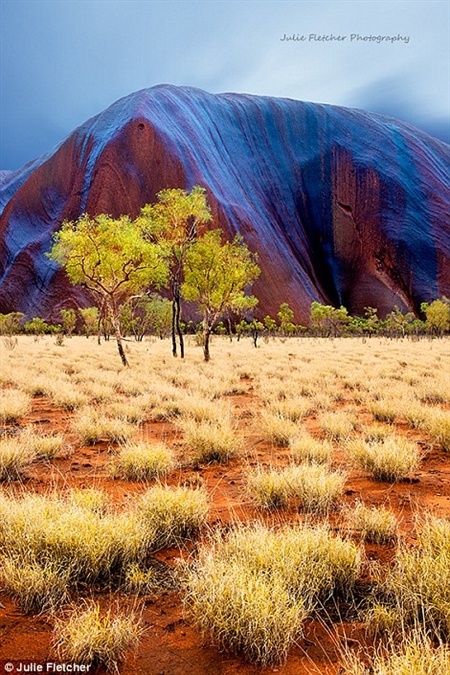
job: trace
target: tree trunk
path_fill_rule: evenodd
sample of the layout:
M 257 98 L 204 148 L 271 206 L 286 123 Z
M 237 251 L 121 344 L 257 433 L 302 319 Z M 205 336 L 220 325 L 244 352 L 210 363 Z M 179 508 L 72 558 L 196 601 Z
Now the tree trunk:
M 123 348 L 122 337 L 120 327 L 120 320 L 115 310 L 114 306 L 110 308 L 110 314 L 111 322 L 115 335 L 118 350 L 122 363 L 125 367 L 129 366 L 124 349 Z
M 175 330 L 176 328 L 176 302 L 175 297 L 173 297 L 172 304 L 172 323 L 171 327 L 172 345 L 172 353 L 174 357 L 177 357 L 177 349 L 176 334 Z
M 123 347 L 121 336 L 116 333 L 116 339 L 118 350 L 122 363 L 125 367 L 129 366 Z
M 181 309 L 180 304 L 180 297 L 178 292 L 176 299 L 176 328 L 179 340 L 180 348 L 180 356 L 183 360 L 184 356 L 184 340 L 180 324 Z
M 231 318 L 228 315 L 228 329 L 229 339 L 231 343 L 233 339 L 232 330 Z
M 211 328 L 207 328 L 203 330 L 203 341 L 204 361 L 209 363 L 210 359 L 209 344 L 211 332 Z

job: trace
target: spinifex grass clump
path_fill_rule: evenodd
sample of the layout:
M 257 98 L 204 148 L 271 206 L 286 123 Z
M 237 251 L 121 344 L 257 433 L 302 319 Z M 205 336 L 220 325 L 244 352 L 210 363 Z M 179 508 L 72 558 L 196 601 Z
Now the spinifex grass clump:
M 54 636 L 54 648 L 59 658 L 65 662 L 81 663 L 91 666 L 105 666 L 109 672 L 119 673 L 119 663 L 124 660 L 129 650 L 137 647 L 143 630 L 137 617 L 132 614 L 109 610 L 102 615 L 99 604 L 92 601 L 85 601 L 81 606 L 73 609 L 68 618 L 58 618 L 55 623 Z
M 151 525 L 130 512 L 102 514 L 59 498 L 28 495 L 20 499 L 1 497 L 0 502 L 0 560 L 8 574 L 7 585 L 12 589 L 20 604 L 26 607 L 38 607 L 37 591 L 31 590 L 41 588 L 41 608 L 49 604 L 47 588 L 51 588 L 53 577 L 56 596 L 50 596 L 53 603 L 64 598 L 63 585 L 67 589 L 83 583 L 119 583 L 124 570 L 132 562 L 144 563 L 153 547 L 156 537 Z M 18 559 L 26 572 L 20 585 L 20 569 L 15 575 L 13 566 Z M 32 603 L 29 599 L 30 593 L 35 595 Z
M 81 489 L 73 488 L 68 495 L 68 500 L 71 504 L 81 508 L 86 509 L 95 513 L 104 514 L 107 510 L 110 503 L 110 495 L 105 490 L 96 488 L 87 488 Z
M 249 660 L 262 665 L 283 662 L 292 643 L 301 633 L 304 619 L 314 610 L 318 603 L 324 603 L 341 590 L 349 593 L 360 571 L 361 555 L 359 547 L 332 534 L 327 527 L 286 527 L 276 533 L 262 525 L 234 528 L 226 537 L 216 534 L 209 543 L 202 546 L 194 565 L 186 571 L 185 612 L 192 618 L 202 634 L 221 649 L 241 653 Z
M 252 570 L 247 570 L 238 563 L 211 559 L 202 559 L 199 567 L 189 580 L 189 591 L 186 599 L 188 611 L 203 636 L 209 638 L 210 642 L 221 650 L 244 654 L 245 658 L 262 666 L 285 661 L 289 648 L 295 639 L 301 637 L 303 620 L 308 616 L 300 600 L 294 601 L 282 579 L 275 572 L 268 578 Z
M 30 451 L 28 446 L 16 438 L 4 438 L 0 440 L 0 481 L 13 480 L 19 479 L 23 474 L 25 470 L 37 457 Z
M 368 507 L 361 503 L 357 503 L 348 513 L 348 520 L 350 527 L 360 533 L 361 537 L 366 541 L 380 544 L 384 544 L 392 541 L 396 539 L 398 528 L 398 522 L 394 514 L 391 510 L 381 507 Z
M 285 508 L 288 504 L 290 495 L 286 478 L 283 472 L 275 469 L 266 469 L 262 467 L 258 467 L 247 475 L 247 484 L 246 488 L 249 495 L 257 506 L 264 508 Z
M 23 430 L 19 437 L 21 445 L 22 444 L 29 450 L 30 455 L 34 455 L 37 459 L 52 459 L 63 447 L 64 438 L 62 434 L 55 434 L 39 433 L 28 427 Z
M 6 557 L 0 564 L 0 578 L 2 587 L 14 598 L 24 613 L 35 613 L 54 610 L 68 599 L 69 571 L 52 561 L 40 562 L 31 559 L 27 562 L 16 554 Z
M 269 508 L 281 508 L 287 506 L 290 499 L 297 500 L 303 510 L 312 513 L 323 514 L 330 510 L 344 491 L 345 476 L 340 473 L 331 471 L 322 465 L 314 464 L 304 464 L 300 465 L 292 465 L 280 470 L 271 469 L 267 470 L 259 466 L 247 476 L 247 491 L 258 506 Z
M 355 426 L 355 423 L 353 417 L 350 413 L 343 411 L 338 411 L 336 412 L 327 412 L 322 414 L 319 418 L 319 424 L 321 428 L 329 438 L 337 440 L 348 438 L 351 434 Z
M 450 451 L 450 412 L 436 409 L 431 411 L 423 423 L 422 426 L 435 442 L 440 445 L 444 451 Z
M 14 422 L 25 415 L 29 410 L 31 406 L 31 397 L 22 391 L 15 389 L 0 390 L 0 423 L 3 424 L 10 422 Z
M 152 444 L 143 442 L 130 443 L 122 446 L 111 466 L 111 471 L 114 476 L 118 475 L 127 480 L 140 480 L 144 481 L 163 476 L 170 472 L 175 467 L 175 461 L 172 451 L 165 444 L 161 443 Z
M 295 422 L 299 421 L 310 414 L 313 410 L 314 406 L 309 398 L 303 397 L 299 397 L 275 402 L 271 401 L 268 404 L 268 410 L 279 417 Z
M 300 430 L 298 423 L 295 422 L 281 414 L 275 413 L 270 410 L 266 410 L 261 413 L 261 417 L 259 423 L 259 429 L 264 439 L 276 445 L 283 447 L 287 447 L 293 437 L 298 436 Z
M 290 446 L 292 460 L 295 462 L 306 462 L 322 464 L 328 464 L 331 460 L 333 449 L 331 443 L 325 440 L 318 440 L 305 432 L 301 435 L 290 439 L 289 448 Z
M 381 644 L 376 651 L 370 658 L 370 665 L 358 656 L 348 651 L 344 659 L 342 671 L 346 675 L 450 675 L 450 650 L 445 644 L 434 645 L 431 639 L 420 629 L 414 631 L 399 644 L 392 642 L 388 645 Z
M 395 564 L 382 587 L 389 592 L 389 600 L 396 608 L 405 623 L 410 624 L 418 623 L 425 626 L 431 632 L 448 640 L 450 636 L 450 521 L 429 516 L 418 525 L 418 547 L 401 546 L 396 554 Z
M 140 518 L 149 525 L 154 533 L 153 545 L 161 547 L 180 544 L 183 539 L 197 533 L 201 527 L 205 524 L 209 509 L 208 504 L 207 493 L 203 488 L 191 489 L 184 487 L 171 487 L 163 485 L 156 485 L 145 492 L 140 498 L 136 506 L 136 510 Z
M 421 457 L 417 445 L 402 438 L 393 435 L 380 441 L 367 442 L 361 439 L 355 439 L 349 442 L 347 447 L 351 459 L 355 465 L 371 473 L 376 480 L 394 482 L 400 480 L 419 467 Z
M 220 422 L 213 422 L 209 421 L 197 422 L 193 419 L 187 419 L 183 421 L 179 425 L 184 435 L 184 441 L 189 453 L 189 458 L 195 463 L 226 462 L 240 454 L 242 447 L 242 440 L 237 433 L 236 429 L 230 421 L 226 418 Z
M 108 417 L 102 409 L 94 407 L 86 407 L 79 411 L 78 415 L 73 422 L 74 431 L 79 435 L 82 444 L 90 445 L 102 440 L 120 443 L 124 443 L 130 440 L 136 430 L 135 426 L 120 418 L 114 417 Z
M 330 470 L 325 466 L 317 464 L 303 464 L 297 466 L 293 465 L 285 469 L 285 478 L 287 483 L 290 496 L 299 500 L 300 506 L 304 511 L 317 514 L 325 514 L 335 506 L 337 501 L 343 495 L 346 476 L 340 472 Z

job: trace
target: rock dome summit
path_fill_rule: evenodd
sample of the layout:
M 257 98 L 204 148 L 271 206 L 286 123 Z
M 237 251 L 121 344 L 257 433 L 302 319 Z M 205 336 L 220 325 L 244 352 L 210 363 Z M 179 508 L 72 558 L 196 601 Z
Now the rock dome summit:
M 377 307 L 381 314 L 390 311 L 394 305 L 417 312 L 421 303 L 450 293 L 450 147 L 399 120 L 359 110 L 288 99 L 229 93 L 213 95 L 194 88 L 160 85 L 128 95 L 80 126 L 57 147 L 15 172 L 0 171 L 0 312 L 21 311 L 28 316 L 55 317 L 61 307 L 89 304 L 84 289 L 70 286 L 63 272 L 47 259 L 53 235 L 64 220 L 76 220 L 82 213 L 136 216 L 143 204 L 154 201 L 159 190 L 172 187 L 191 189 L 194 184 L 205 186 L 215 225 L 230 235 L 241 233 L 251 250 L 258 252 L 261 276 L 254 288 L 262 315 L 276 312 L 281 302 L 289 302 L 299 321 L 306 321 L 312 301 L 343 306 L 356 315 L 366 306 Z

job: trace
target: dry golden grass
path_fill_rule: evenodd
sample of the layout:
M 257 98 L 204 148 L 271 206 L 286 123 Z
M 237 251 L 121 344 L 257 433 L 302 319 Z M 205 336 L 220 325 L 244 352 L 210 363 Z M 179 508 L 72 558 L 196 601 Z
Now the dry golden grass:
M 120 448 L 110 468 L 111 474 L 129 480 L 145 481 L 153 478 L 157 478 L 167 475 L 175 466 L 175 460 L 172 451 L 165 444 L 161 443 L 150 444 L 143 442 L 129 442 Z
M 101 614 L 100 605 L 92 601 L 85 601 L 80 606 L 74 607 L 67 618 L 57 618 L 54 630 L 54 649 L 59 658 L 66 662 L 81 663 L 91 666 L 105 666 L 109 672 L 119 673 L 119 665 L 125 658 L 130 649 L 136 649 L 143 631 L 139 619 L 133 614 L 109 610 L 105 614 Z
M 421 456 L 417 446 L 403 438 L 392 435 L 378 441 L 365 441 L 361 438 L 348 441 L 347 448 L 350 459 L 357 466 L 364 470 L 371 472 L 375 480 L 394 482 L 400 480 L 412 472 L 418 469 L 421 460 Z
M 205 637 L 213 644 L 226 651 L 241 653 L 245 658 L 261 666 L 284 662 L 290 646 L 301 634 L 304 620 L 315 609 L 317 604 L 329 599 L 338 589 L 350 592 L 360 570 L 361 556 L 358 547 L 335 536 L 325 527 L 286 527 L 276 532 L 258 524 L 248 527 L 238 526 L 223 537 L 219 534 L 213 536 L 211 541 L 202 546 L 194 565 L 186 570 L 186 591 L 184 599 L 185 611 Z
M 299 520 L 325 514 L 341 500 L 344 475 L 329 468 L 338 462 L 349 468 L 354 459 L 377 479 L 396 481 L 417 468 L 421 456 L 403 437 L 409 435 L 434 446 L 434 453 L 449 450 L 447 369 L 450 340 L 421 341 L 292 339 L 264 341 L 256 351 L 247 339 L 231 344 L 225 339 L 215 339 L 212 363 L 204 366 L 201 352 L 187 339 L 186 360 L 171 358 L 169 341 L 127 342 L 130 369 L 121 368 L 114 342 L 97 345 L 95 341 L 76 337 L 57 348 L 52 337 L 37 341 L 20 335 L 15 348 L 2 354 L 1 395 L 5 411 L 10 397 L 25 402 L 22 411 L 2 415 L 6 435 L 0 440 L 0 476 L 4 443 L 15 443 L 19 463 L 4 471 L 4 480 L 19 479 L 39 457 L 50 461 L 64 450 L 64 438 L 8 429 L 8 425 L 33 424 L 27 417 L 34 396 L 43 396 L 59 408 L 67 439 L 76 431 L 82 444 L 105 441 L 134 447 L 128 456 L 133 468 L 139 464 L 137 445 L 146 432 L 145 422 L 162 419 L 170 438 L 182 423 L 189 452 L 182 457 L 198 463 L 232 459 L 249 438 L 269 470 L 260 466 L 248 476 L 258 505 L 291 507 L 291 512 L 266 516 L 278 522 L 278 533 L 259 526 L 244 527 L 201 543 L 198 559 L 187 574 L 186 608 L 205 637 L 226 651 L 237 652 L 260 664 L 283 662 L 291 644 L 302 634 L 305 617 L 316 613 L 328 600 L 350 592 L 361 570 L 362 552 L 356 544 L 332 534 L 330 528 L 282 527 L 280 523 L 300 509 L 314 515 L 295 515 Z M 159 582 L 149 561 L 152 552 L 164 546 L 182 546 L 203 529 L 208 515 L 210 497 L 206 489 L 170 488 L 159 484 L 141 497 L 129 497 L 116 509 L 97 488 L 95 475 L 90 490 L 70 491 L 64 496 L 10 498 L 28 485 L 3 485 L 0 494 L 0 583 L 26 612 L 53 610 L 79 592 L 93 588 L 109 592 L 146 593 L 157 591 Z M 431 636 L 449 637 L 450 617 L 447 523 L 420 524 L 417 546 L 405 546 L 401 535 L 390 573 L 385 566 L 368 627 L 376 636 L 388 633 L 394 622 L 409 628 L 424 620 Z M 355 540 L 393 541 L 396 525 L 383 510 L 364 507 L 346 522 Z M 375 663 L 378 675 L 403 673 Z M 237 467 L 214 467 L 222 490 L 221 475 Z M 153 467 L 140 474 L 144 480 L 161 474 Z M 411 659 L 399 650 L 408 666 L 408 675 L 416 675 Z M 347 441 L 350 448 L 365 451 L 342 457 Z M 194 476 L 205 475 L 204 484 L 209 485 L 208 468 Z M 224 399 L 245 393 L 240 401 Z M 124 486 L 112 483 L 115 494 Z M 281 470 L 287 460 L 296 463 Z M 405 419 L 413 429 L 405 432 Z
M 29 411 L 31 404 L 31 397 L 26 393 L 16 389 L 0 390 L 0 423 L 3 424 L 13 422 L 15 422 L 22 417 Z
M 28 446 L 16 438 L 6 438 L 0 439 L 0 481 L 15 480 L 21 477 L 26 469 L 36 458 L 35 454 L 31 452 Z
M 347 520 L 350 527 L 358 533 L 366 541 L 381 544 L 388 543 L 396 539 L 398 531 L 398 522 L 396 516 L 391 510 L 381 507 L 368 507 L 359 501 L 353 508 L 348 508 Z

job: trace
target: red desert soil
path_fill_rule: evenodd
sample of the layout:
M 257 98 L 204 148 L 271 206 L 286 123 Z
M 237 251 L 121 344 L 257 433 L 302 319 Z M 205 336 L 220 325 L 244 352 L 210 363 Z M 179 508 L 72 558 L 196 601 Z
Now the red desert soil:
M 137 651 L 120 668 L 121 675 L 256 675 L 261 669 L 203 644 L 196 630 L 183 616 L 179 592 L 165 592 L 159 597 L 144 597 L 142 618 L 146 629 Z M 20 420 L 20 426 L 31 425 L 44 432 L 64 432 L 67 445 L 73 447 L 68 456 L 34 464 L 21 482 L 12 482 L 3 486 L 4 491 L 17 495 L 23 491 L 45 493 L 55 488 L 90 487 L 103 488 L 111 493 L 116 504 L 124 504 L 131 495 L 144 491 L 148 485 L 110 478 L 107 465 L 111 460 L 111 448 L 106 442 L 79 448 L 68 427 L 72 414 L 57 408 L 46 397 L 38 396 L 33 399 L 32 412 Z M 450 466 L 447 454 L 431 444 L 425 435 L 399 422 L 395 428 L 408 438 L 419 442 L 426 454 L 420 469 L 408 479 L 396 484 L 376 482 L 360 470 L 350 470 L 344 502 L 350 504 L 362 498 L 367 505 L 388 505 L 398 517 L 402 534 L 414 539 L 413 530 L 414 517 L 418 510 L 428 507 L 439 516 L 450 516 Z M 209 524 L 226 524 L 236 520 L 265 519 L 269 522 L 296 521 L 302 517 L 295 510 L 263 514 L 249 503 L 243 491 L 245 471 L 256 461 L 279 467 L 288 463 L 288 451 L 262 442 L 258 436 L 246 433 L 247 446 L 253 449 L 251 456 L 225 465 L 218 464 L 183 468 L 171 473 L 167 481 L 170 485 L 204 483 L 212 497 Z M 325 628 L 320 622 L 311 620 L 306 624 L 304 637 L 290 651 L 286 665 L 264 668 L 267 673 L 279 672 L 285 675 L 304 675 L 314 673 L 333 675 L 342 672 L 335 640 L 335 630 L 347 636 L 350 644 L 365 638 L 362 626 L 349 616 L 348 623 L 333 622 L 330 616 L 329 628 Z M 26 617 L 6 594 L 2 592 L 0 599 L 0 670 L 7 660 L 19 660 L 43 663 L 55 660 L 51 650 L 52 618 L 46 615 Z M 242 431 L 249 427 L 248 419 L 259 404 L 249 380 L 246 393 L 226 397 L 233 405 Z M 142 425 L 141 434 L 144 439 L 165 440 L 181 453 L 181 440 L 172 424 L 164 420 Z M 393 545 L 366 545 L 367 558 L 388 564 L 396 551 Z M 159 551 L 157 558 L 172 566 L 183 552 L 172 549 Z M 305 423 L 309 431 L 319 438 L 322 434 L 313 415 Z M 124 607 L 136 601 L 116 593 L 112 601 Z M 372 422 L 372 417 L 362 406 L 358 412 L 359 422 Z M 335 466 L 345 462 L 337 444 Z M 112 599 L 98 592 L 100 603 L 107 603 Z M 101 674 L 107 672 L 102 668 L 89 671 Z

